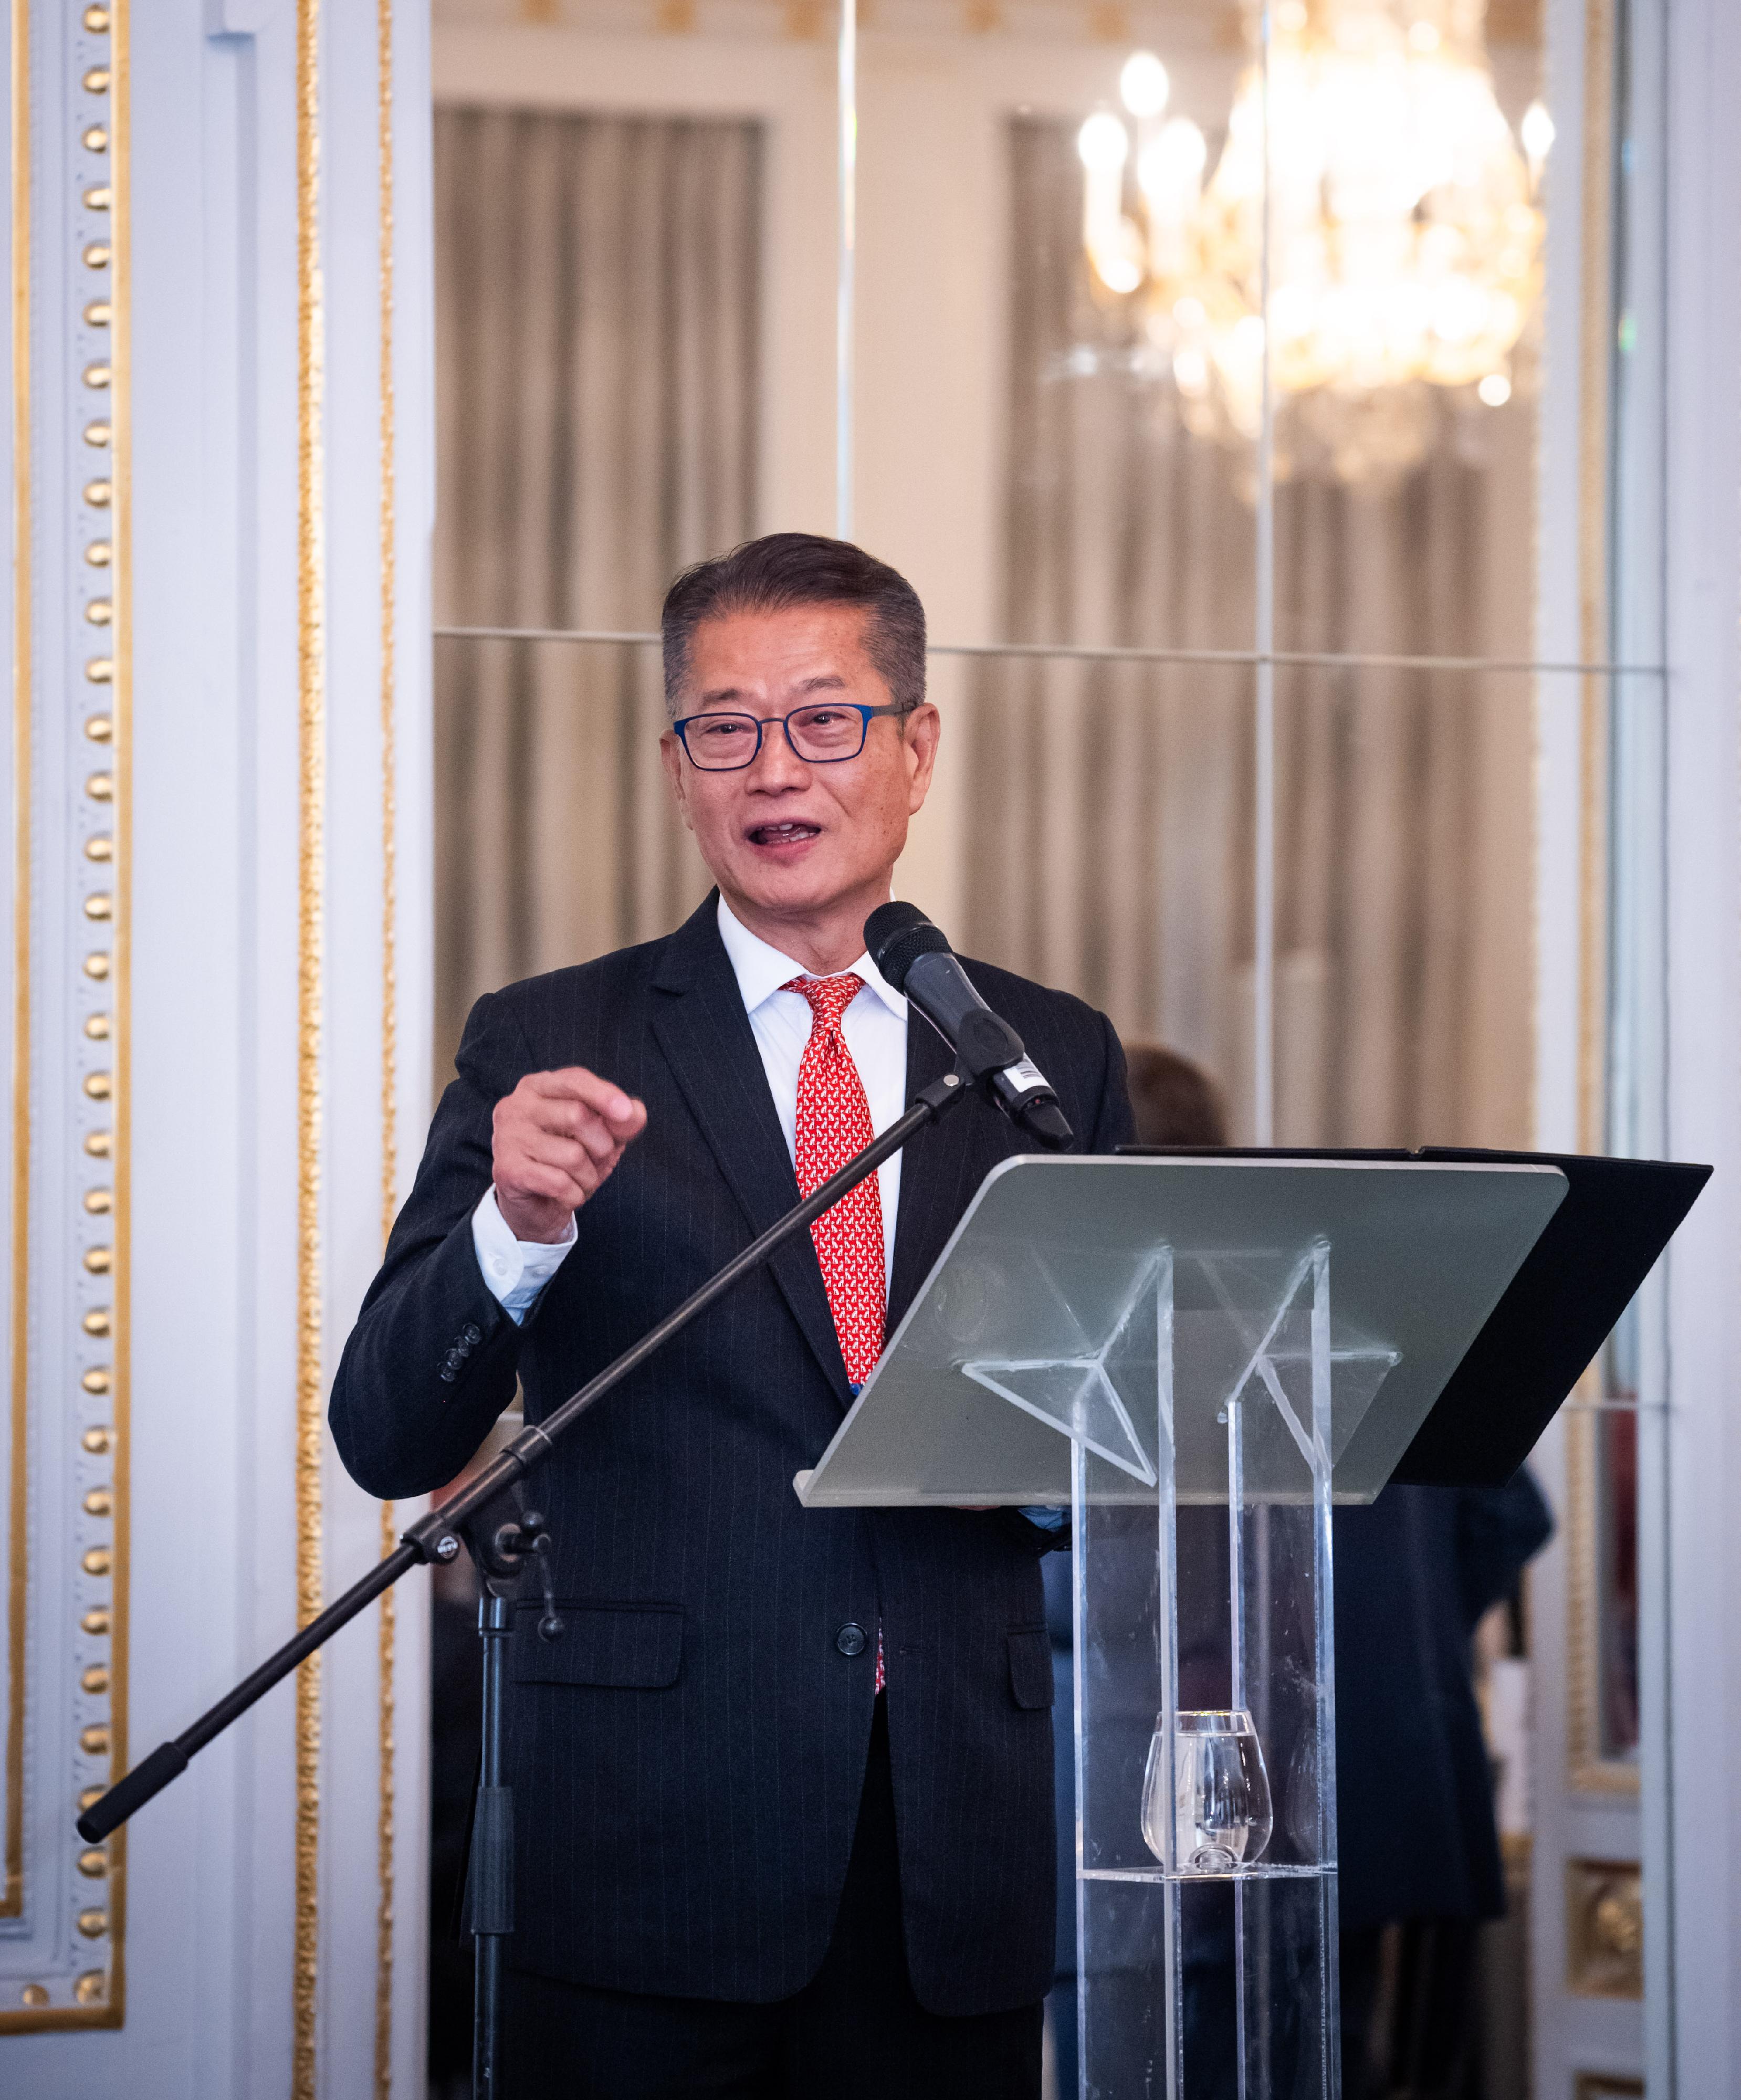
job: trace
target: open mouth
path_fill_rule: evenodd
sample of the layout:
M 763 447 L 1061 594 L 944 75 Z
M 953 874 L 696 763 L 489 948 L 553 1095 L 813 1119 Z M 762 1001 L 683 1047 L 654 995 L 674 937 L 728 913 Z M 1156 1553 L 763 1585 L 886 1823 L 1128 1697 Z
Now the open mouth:
M 751 827 L 746 834 L 751 843 L 760 847 L 777 849 L 800 845 L 819 835 L 820 826 L 801 820 L 794 819 L 766 823 Z

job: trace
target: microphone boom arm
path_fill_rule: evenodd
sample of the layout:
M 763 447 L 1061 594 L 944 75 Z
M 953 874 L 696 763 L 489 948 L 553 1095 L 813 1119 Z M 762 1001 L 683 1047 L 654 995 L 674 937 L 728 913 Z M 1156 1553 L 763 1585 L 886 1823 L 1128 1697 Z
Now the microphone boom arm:
M 185 1771 L 192 1758 L 342 1628 L 420 1562 L 451 1563 L 461 1550 L 461 1528 L 487 1504 L 545 1462 L 576 1420 L 745 1277 L 764 1265 L 781 1246 L 804 1229 L 926 1126 L 983 1088 L 997 1068 L 962 1045 L 959 1068 L 919 1091 L 902 1115 L 868 1146 L 749 1245 L 659 1323 L 540 1423 L 524 1427 L 483 1470 L 452 1498 L 406 1529 L 398 1545 L 363 1577 L 313 1618 L 179 1736 L 158 1746 L 77 1818 L 77 1830 L 87 1844 L 100 1842 Z

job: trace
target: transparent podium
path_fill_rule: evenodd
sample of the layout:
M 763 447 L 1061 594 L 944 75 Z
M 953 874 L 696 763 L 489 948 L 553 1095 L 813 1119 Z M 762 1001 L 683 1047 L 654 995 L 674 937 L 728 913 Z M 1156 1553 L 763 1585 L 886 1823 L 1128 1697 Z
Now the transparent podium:
M 1244 1159 L 1063 1158 L 1013 1159 L 989 1176 L 826 1454 L 796 1485 L 806 1506 L 1069 1505 L 1073 1521 L 1077 1909 L 1082 2100 L 1327 2100 L 1339 2092 L 1330 1507 L 1376 1494 L 1566 1192 L 1552 1167 Z

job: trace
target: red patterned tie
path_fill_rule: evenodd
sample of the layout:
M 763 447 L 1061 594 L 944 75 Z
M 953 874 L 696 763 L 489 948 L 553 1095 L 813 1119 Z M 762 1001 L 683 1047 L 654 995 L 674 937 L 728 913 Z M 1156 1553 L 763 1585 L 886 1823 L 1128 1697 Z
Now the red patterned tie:
M 844 1011 L 863 986 L 859 976 L 848 973 L 825 978 L 796 977 L 782 988 L 802 994 L 812 1008 L 813 1022 L 799 1069 L 796 1121 L 796 1170 L 800 1193 L 807 1197 L 873 1140 L 874 1131 L 863 1087 L 843 1034 Z M 856 1388 L 867 1379 L 882 1348 L 886 1311 L 885 1260 L 879 1177 L 872 1172 L 812 1224 L 813 1238 L 848 1379 Z M 886 1682 L 881 1625 L 878 1626 L 875 1690 L 880 1695 Z
M 799 1070 L 796 1118 L 796 1169 L 800 1194 L 808 1196 L 873 1140 L 874 1132 L 866 1095 L 841 1029 L 844 1010 L 863 986 L 861 977 L 851 973 L 824 978 L 797 977 L 782 988 L 801 993 L 813 1008 L 813 1023 Z M 886 1303 L 883 1224 L 877 1176 L 872 1173 L 817 1220 L 810 1228 L 848 1379 L 857 1387 L 868 1378 L 883 1346 Z

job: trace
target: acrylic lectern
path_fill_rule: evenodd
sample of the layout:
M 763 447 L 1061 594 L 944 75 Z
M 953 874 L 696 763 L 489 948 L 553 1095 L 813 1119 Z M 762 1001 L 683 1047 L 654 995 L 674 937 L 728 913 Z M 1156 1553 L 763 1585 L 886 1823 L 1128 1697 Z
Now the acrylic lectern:
M 796 1485 L 806 1506 L 1069 1505 L 1074 1531 L 1076 1846 L 1082 2100 L 1333 2100 L 1338 2091 L 1331 1502 L 1369 1500 L 1382 1487 L 1567 1191 L 1553 1167 L 1291 1159 L 1022 1157 L 989 1176 L 826 1454 Z

